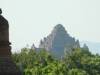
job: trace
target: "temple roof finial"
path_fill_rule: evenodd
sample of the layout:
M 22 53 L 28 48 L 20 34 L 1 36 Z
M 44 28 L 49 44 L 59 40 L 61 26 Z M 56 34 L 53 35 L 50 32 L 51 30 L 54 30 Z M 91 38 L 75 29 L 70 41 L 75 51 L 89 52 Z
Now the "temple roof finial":
M 0 7 L 0 14 L 2 14 L 2 9 Z

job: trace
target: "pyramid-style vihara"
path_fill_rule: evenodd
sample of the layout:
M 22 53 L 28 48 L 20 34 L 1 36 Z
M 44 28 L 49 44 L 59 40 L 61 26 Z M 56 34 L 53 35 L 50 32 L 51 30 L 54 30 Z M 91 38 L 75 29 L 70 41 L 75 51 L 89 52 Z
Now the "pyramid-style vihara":
M 1 14 L 2 12 L 0 8 L 0 75 L 21 75 L 21 73 L 13 62 L 11 56 L 11 48 L 9 40 L 9 26 L 8 22 Z
M 69 50 L 71 48 L 80 47 L 79 41 L 77 40 L 74 39 L 76 38 L 71 37 L 67 32 L 63 26 L 64 25 L 59 24 L 57 25 L 56 25 L 50 35 L 49 35 L 42 40 L 40 42 L 39 48 L 43 48 L 47 50 L 52 51 L 56 53 L 58 52 L 58 54 L 62 55 L 64 52 L 64 50 Z

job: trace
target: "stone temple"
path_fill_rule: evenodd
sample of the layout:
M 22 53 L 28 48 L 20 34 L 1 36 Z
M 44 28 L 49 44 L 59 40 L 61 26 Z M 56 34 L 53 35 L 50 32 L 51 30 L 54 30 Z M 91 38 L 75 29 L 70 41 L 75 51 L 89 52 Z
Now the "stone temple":
M 2 10 L 0 9 L 0 75 L 21 75 L 21 72 L 20 71 L 15 64 L 16 63 L 13 63 L 11 56 L 11 48 L 10 44 L 11 44 L 9 41 L 9 26 L 8 22 L 1 14 L 2 14 Z

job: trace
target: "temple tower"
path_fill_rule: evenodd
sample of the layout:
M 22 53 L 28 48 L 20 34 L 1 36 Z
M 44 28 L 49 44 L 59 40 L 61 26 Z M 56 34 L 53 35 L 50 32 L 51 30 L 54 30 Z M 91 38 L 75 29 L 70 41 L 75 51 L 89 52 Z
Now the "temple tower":
M 13 63 L 11 56 L 11 48 L 10 44 L 11 44 L 9 41 L 9 26 L 8 22 L 1 14 L 2 14 L 2 10 L 0 9 L 0 75 L 21 75 L 21 73 L 16 66 L 15 63 Z

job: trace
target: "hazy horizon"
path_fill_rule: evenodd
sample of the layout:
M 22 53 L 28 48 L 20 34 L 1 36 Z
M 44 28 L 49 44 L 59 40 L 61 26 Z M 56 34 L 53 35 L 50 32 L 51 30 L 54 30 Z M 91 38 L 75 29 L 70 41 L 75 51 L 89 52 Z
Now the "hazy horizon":
M 37 47 L 39 44 L 39 42 L 42 38 L 47 36 L 52 30 L 54 26 L 58 24 L 62 24 L 71 36 L 77 38 L 75 39 L 79 39 L 81 41 L 85 41 L 100 42 L 100 35 L 99 37 L 100 29 L 100 21 L 99 23 L 100 17 L 100 9 L 99 11 L 100 5 L 100 1 L 98 0 L 9 0 L 11 1 L 5 0 L 0 0 L 0 8 L 2 8 L 3 12 L 3 16 L 9 21 L 10 29 L 10 40 L 12 43 L 12 50 L 16 50 L 26 46 L 27 44 L 32 45 L 33 42 Z

